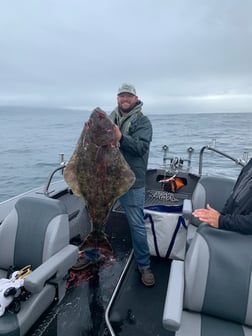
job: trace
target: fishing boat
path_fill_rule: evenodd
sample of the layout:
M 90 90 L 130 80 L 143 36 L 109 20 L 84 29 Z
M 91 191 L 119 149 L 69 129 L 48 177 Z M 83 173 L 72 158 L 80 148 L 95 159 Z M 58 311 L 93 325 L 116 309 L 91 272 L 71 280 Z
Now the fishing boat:
M 172 256 L 172 250 L 177 239 L 173 232 L 171 241 L 167 238 L 168 248 L 167 253 L 161 256 L 157 250 L 151 257 L 152 268 L 157 282 L 153 288 L 147 288 L 141 284 L 138 270 L 133 254 L 129 229 L 125 215 L 118 201 L 114 204 L 105 229 L 113 248 L 113 254 L 107 254 L 104 250 L 102 261 L 80 271 L 71 270 L 78 257 L 78 245 L 91 229 L 86 207 L 83 199 L 75 195 L 62 178 L 55 180 L 58 175 L 62 173 L 67 163 L 62 155 L 60 165 L 50 173 L 45 185 L 0 203 L 0 307 L 2 311 L 0 318 L 0 335 L 108 335 L 142 336 L 149 335 L 252 335 L 252 286 L 250 282 L 251 269 L 239 265 L 247 256 L 248 245 L 252 243 L 252 237 L 235 233 L 212 229 L 193 218 L 192 211 L 209 203 L 219 211 L 233 188 L 235 179 L 225 176 L 209 175 L 203 171 L 204 159 L 208 152 L 214 152 L 218 156 L 234 162 L 241 167 L 246 164 L 247 158 L 237 159 L 211 146 L 205 146 L 200 150 L 198 171 L 193 172 L 191 164 L 194 151 L 192 147 L 188 147 L 186 157 L 181 158 L 169 154 L 169 146 L 163 146 L 164 156 L 160 167 L 148 169 L 146 177 L 146 213 L 154 212 L 167 215 L 167 224 L 177 218 L 183 218 L 184 241 L 180 245 L 182 256 Z M 183 183 L 178 186 L 173 182 L 177 180 Z M 237 252 L 235 258 L 233 251 Z

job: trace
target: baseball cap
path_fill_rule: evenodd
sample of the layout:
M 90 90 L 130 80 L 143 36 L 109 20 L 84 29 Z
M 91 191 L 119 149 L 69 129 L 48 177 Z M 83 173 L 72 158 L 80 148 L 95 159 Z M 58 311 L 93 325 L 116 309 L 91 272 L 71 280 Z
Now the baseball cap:
M 118 95 L 122 93 L 128 93 L 134 95 L 136 95 L 136 90 L 134 86 L 130 84 L 126 83 L 123 83 L 119 89 L 118 91 Z

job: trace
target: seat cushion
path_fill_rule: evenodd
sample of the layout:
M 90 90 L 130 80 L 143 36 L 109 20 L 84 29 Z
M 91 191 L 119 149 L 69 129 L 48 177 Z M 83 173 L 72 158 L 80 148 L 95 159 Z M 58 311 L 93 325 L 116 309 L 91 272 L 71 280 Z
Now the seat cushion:
M 192 204 L 193 210 L 200 208 L 205 208 L 206 204 L 210 204 L 214 208 L 219 211 L 221 211 L 228 197 L 231 193 L 235 182 L 235 180 L 229 178 L 212 176 L 203 176 L 198 182 L 192 196 Z M 193 215 L 190 220 L 191 223 L 198 226 L 201 222 L 196 218 Z
M 40 293 L 34 294 L 26 300 L 21 302 L 21 306 L 20 310 L 18 314 L 6 311 L 4 315 L 0 319 L 0 335 L 25 335 L 31 326 L 41 315 L 49 306 L 53 301 L 55 297 L 56 293 L 56 289 L 54 285 L 47 284 Z
M 23 197 L 17 201 L 14 207 L 6 217 L 0 227 L 0 268 L 7 270 L 11 265 L 18 269 L 30 264 L 33 270 L 55 253 L 65 246 L 69 243 L 69 228 L 68 215 L 65 206 L 61 201 L 47 198 Z
M 188 250 L 185 265 L 185 298 L 184 307 L 192 311 L 199 312 L 235 322 L 252 326 L 252 285 L 251 281 L 252 271 L 252 255 L 251 251 L 252 241 L 252 236 L 247 236 L 232 232 L 215 229 L 205 224 L 200 226 Z
M 252 329 L 233 322 L 220 319 L 207 315 L 203 315 L 186 311 L 183 311 L 182 318 L 182 324 L 180 329 L 176 332 L 176 336 L 236 336 L 252 336 Z

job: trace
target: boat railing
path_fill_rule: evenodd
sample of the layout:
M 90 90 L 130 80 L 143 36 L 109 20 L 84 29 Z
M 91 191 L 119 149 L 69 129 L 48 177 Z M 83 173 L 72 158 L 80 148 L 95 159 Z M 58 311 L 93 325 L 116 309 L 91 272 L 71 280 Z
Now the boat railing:
M 61 170 L 63 175 L 63 171 L 66 166 L 66 161 L 64 161 L 64 155 L 62 152 L 60 155 L 60 166 L 56 168 L 52 171 L 48 177 L 47 182 L 45 186 L 44 191 L 43 190 L 44 195 L 49 197 L 49 194 L 53 192 L 54 191 L 50 191 L 49 193 L 49 188 L 52 180 L 56 172 L 60 171 Z
M 166 144 L 162 147 L 163 153 L 164 151 L 163 158 L 163 163 L 162 167 L 171 171 L 179 171 L 184 170 L 188 171 L 191 169 L 192 157 L 194 150 L 191 146 L 187 149 L 188 157 L 187 159 L 182 158 L 178 156 L 168 156 L 169 148 Z M 184 163 L 187 163 L 187 166 L 185 167 L 184 168 Z
M 200 176 L 202 175 L 203 159 L 204 153 L 206 150 L 214 152 L 224 157 L 233 161 L 238 165 L 243 166 L 241 167 L 245 166 L 248 161 L 248 152 L 244 152 L 243 154 L 243 158 L 242 159 L 233 157 L 228 154 L 217 149 L 208 145 L 207 146 L 203 146 L 200 151 L 199 158 L 199 168 L 198 172 Z
M 169 152 L 169 148 L 166 144 L 162 147 L 163 153 L 163 162 L 162 167 L 168 171 L 174 172 L 183 171 L 190 171 L 192 163 L 192 156 L 194 152 L 193 146 L 187 149 L 188 157 L 189 158 L 185 159 L 177 156 L 171 156 Z M 203 159 L 205 151 L 211 151 L 216 153 L 223 157 L 228 159 L 243 167 L 247 164 L 248 160 L 248 152 L 245 151 L 242 158 L 236 158 L 222 151 L 218 150 L 215 146 L 216 140 L 214 140 L 212 145 L 207 145 L 202 147 L 199 154 L 199 164 L 198 173 L 201 177 L 202 173 L 203 163 Z M 184 166 L 186 162 L 188 165 Z
M 168 167 L 170 171 L 179 171 L 183 170 L 190 171 L 191 167 L 192 159 L 191 161 L 194 150 L 191 146 L 187 150 L 188 156 L 187 160 L 177 156 L 168 156 L 169 147 L 165 144 L 162 148 L 164 153 L 163 158 L 163 166 L 166 170 Z M 205 150 L 215 152 L 221 156 L 233 161 L 238 165 L 245 166 L 248 161 L 248 152 L 243 152 L 243 159 L 236 158 L 209 145 L 206 145 L 201 148 L 199 156 L 199 168 L 198 173 L 201 177 L 202 174 L 203 160 Z M 63 171 L 67 163 L 64 159 L 64 154 L 60 154 L 60 166 L 53 170 L 49 176 L 46 184 L 44 190 L 44 195 L 48 196 L 52 191 L 49 192 L 49 188 L 52 180 L 56 172 L 61 170 L 63 175 Z M 187 168 L 184 167 L 184 163 L 187 163 Z M 169 160 L 169 164 L 167 163 Z

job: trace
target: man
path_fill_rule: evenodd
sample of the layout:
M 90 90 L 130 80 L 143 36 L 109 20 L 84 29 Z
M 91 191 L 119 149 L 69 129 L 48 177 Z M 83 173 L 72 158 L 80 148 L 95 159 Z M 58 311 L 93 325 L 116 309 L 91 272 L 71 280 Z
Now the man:
M 220 229 L 234 231 L 245 234 L 252 234 L 252 158 L 248 163 L 242 170 L 236 182 L 231 194 L 227 200 L 225 205 L 221 213 L 214 209 L 208 204 L 206 209 L 198 209 L 194 210 L 193 215 L 211 226 Z
M 116 123 L 116 137 L 120 144 L 120 149 L 125 158 L 135 175 L 136 179 L 134 184 L 127 193 L 120 197 L 120 202 L 125 212 L 130 228 L 134 253 L 140 273 L 142 283 L 148 287 L 152 287 L 155 283 L 155 279 L 150 267 L 150 256 L 144 219 L 145 183 L 145 177 L 148 160 L 150 143 L 152 139 L 152 126 L 148 118 L 142 114 L 142 109 L 143 103 L 138 99 L 134 86 L 129 84 L 123 84 L 119 89 L 117 97 L 117 101 L 118 105 L 111 114 L 111 119 Z M 99 249 L 88 249 L 83 256 L 80 256 L 77 262 L 73 267 L 74 270 L 81 270 L 95 263 L 103 262 Z
M 145 176 L 147 168 L 150 144 L 152 137 L 152 126 L 148 117 L 144 116 L 142 112 L 143 103 L 139 100 L 134 86 L 126 83 L 119 88 L 117 99 L 118 105 L 111 114 L 111 118 L 117 126 L 116 131 L 117 140 L 120 142 L 120 150 L 134 173 L 136 178 L 135 182 L 128 192 L 120 197 L 120 202 L 125 212 L 130 228 L 135 258 L 141 275 L 141 281 L 145 286 L 150 287 L 155 284 L 155 279 L 150 267 L 150 256 L 144 219 L 145 183 Z

